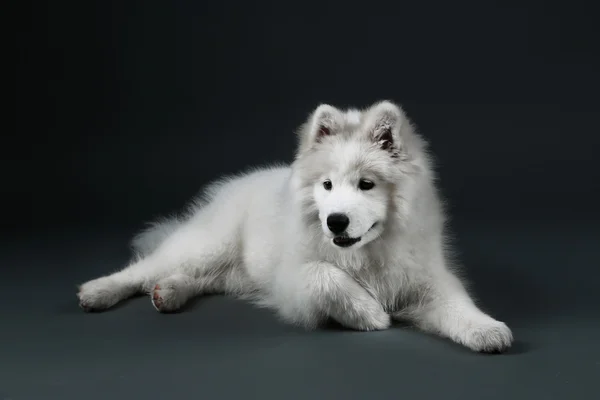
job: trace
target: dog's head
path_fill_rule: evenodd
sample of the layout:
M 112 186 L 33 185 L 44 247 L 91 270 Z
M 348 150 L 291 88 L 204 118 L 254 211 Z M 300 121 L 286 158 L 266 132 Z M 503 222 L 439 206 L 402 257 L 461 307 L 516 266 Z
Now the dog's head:
M 305 212 L 308 217 L 318 218 L 325 238 L 339 248 L 358 248 L 378 238 L 385 228 L 389 213 L 394 211 L 398 191 L 406 172 L 405 164 L 411 161 L 406 151 L 403 130 L 410 130 L 410 125 L 402 110 L 392 102 L 383 101 L 363 111 L 353 110 L 341 111 L 329 105 L 322 105 L 317 108 L 299 131 L 300 141 L 294 168 Z

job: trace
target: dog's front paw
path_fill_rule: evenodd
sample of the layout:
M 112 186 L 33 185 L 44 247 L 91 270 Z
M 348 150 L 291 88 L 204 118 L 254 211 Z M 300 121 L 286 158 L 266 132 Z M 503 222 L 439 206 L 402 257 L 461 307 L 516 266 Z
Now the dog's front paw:
M 111 279 L 107 277 L 103 277 L 86 282 L 81 285 L 77 294 L 79 301 L 79 306 L 86 312 L 106 309 L 116 304 L 119 300 L 118 292 L 119 290 L 119 285 Z
M 380 307 L 363 310 L 359 310 L 362 312 L 356 312 L 344 313 L 343 311 L 337 314 L 337 321 L 349 328 L 361 331 L 376 331 L 388 329 L 391 324 L 391 317 Z
M 391 324 L 391 318 L 389 314 L 382 310 L 383 311 L 372 314 L 369 318 L 365 318 L 360 325 L 361 330 L 369 331 L 373 331 L 384 330 L 389 328 Z
M 480 323 L 473 323 L 465 332 L 463 340 L 463 344 L 475 351 L 489 353 L 500 353 L 505 351 L 510 348 L 513 342 L 513 336 L 511 331 L 505 323 L 491 319 L 491 320 Z

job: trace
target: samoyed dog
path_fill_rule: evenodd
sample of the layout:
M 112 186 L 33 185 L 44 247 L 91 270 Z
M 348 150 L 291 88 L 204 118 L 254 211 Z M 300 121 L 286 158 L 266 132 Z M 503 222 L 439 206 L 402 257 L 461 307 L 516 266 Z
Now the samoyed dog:
M 393 319 L 406 321 L 421 329 L 450 339 L 475 351 L 501 352 L 510 347 L 513 337 L 510 329 L 478 308 L 450 264 L 444 230 L 444 212 L 434 184 L 434 174 L 424 141 L 400 107 L 390 101 L 381 101 L 366 109 L 340 110 L 329 105 L 320 105 L 300 128 L 297 153 L 292 165 L 261 169 L 210 185 L 202 197 L 194 201 L 186 214 L 156 223 L 133 239 L 134 261 L 123 270 L 83 283 L 78 290 L 80 305 L 86 311 L 106 309 L 137 293 L 148 293 L 154 307 L 161 312 L 178 311 L 191 297 L 205 293 L 223 293 L 247 299 L 274 310 L 285 321 L 311 330 L 330 318 L 350 329 L 365 331 L 382 330 L 389 327 Z

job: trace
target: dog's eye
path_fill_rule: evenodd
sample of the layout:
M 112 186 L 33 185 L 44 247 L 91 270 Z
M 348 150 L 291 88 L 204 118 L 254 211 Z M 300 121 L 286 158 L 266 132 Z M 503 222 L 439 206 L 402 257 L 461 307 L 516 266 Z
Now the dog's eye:
M 327 180 L 323 182 L 323 187 L 328 191 L 332 189 L 332 184 L 330 180 Z
M 359 189 L 365 191 L 372 189 L 375 185 L 372 181 L 361 179 L 359 182 Z

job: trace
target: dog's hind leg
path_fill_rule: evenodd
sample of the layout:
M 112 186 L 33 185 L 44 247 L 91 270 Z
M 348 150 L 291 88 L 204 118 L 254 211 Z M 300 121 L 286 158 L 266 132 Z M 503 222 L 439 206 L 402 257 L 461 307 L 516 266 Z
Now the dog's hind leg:
M 208 291 L 220 291 L 225 289 L 223 276 L 229 274 L 231 269 L 238 265 L 237 259 L 238 253 L 235 242 L 236 236 L 233 225 L 226 229 L 222 225 L 215 227 L 210 224 L 199 224 L 197 220 L 183 225 L 162 242 L 155 251 L 120 271 L 113 274 L 95 279 L 81 285 L 78 295 L 81 307 L 87 311 L 106 309 L 137 293 L 147 293 L 152 295 L 154 306 L 161 311 L 173 311 L 181 306 L 192 296 Z
M 112 274 L 91 280 L 79 286 L 78 298 L 80 307 L 86 311 L 98 311 L 110 308 L 119 302 L 134 295 L 147 291 L 150 281 L 155 281 L 156 270 L 151 259 L 147 258 L 133 263 L 125 268 Z
M 159 280 L 151 291 L 151 298 L 152 304 L 157 311 L 165 313 L 177 311 L 190 299 L 203 291 L 203 286 L 200 280 L 188 275 L 180 273 L 177 273 Z
M 244 279 L 240 280 L 241 275 L 245 275 L 239 265 L 224 264 L 220 265 L 197 264 L 192 270 L 183 267 L 181 272 L 177 272 L 173 274 L 159 279 L 156 283 L 150 290 L 150 297 L 152 304 L 157 311 L 164 313 L 174 312 L 178 310 L 182 307 L 192 298 L 199 295 L 209 293 L 241 293 L 249 283 Z M 243 285 L 237 284 L 235 282 L 243 282 Z

